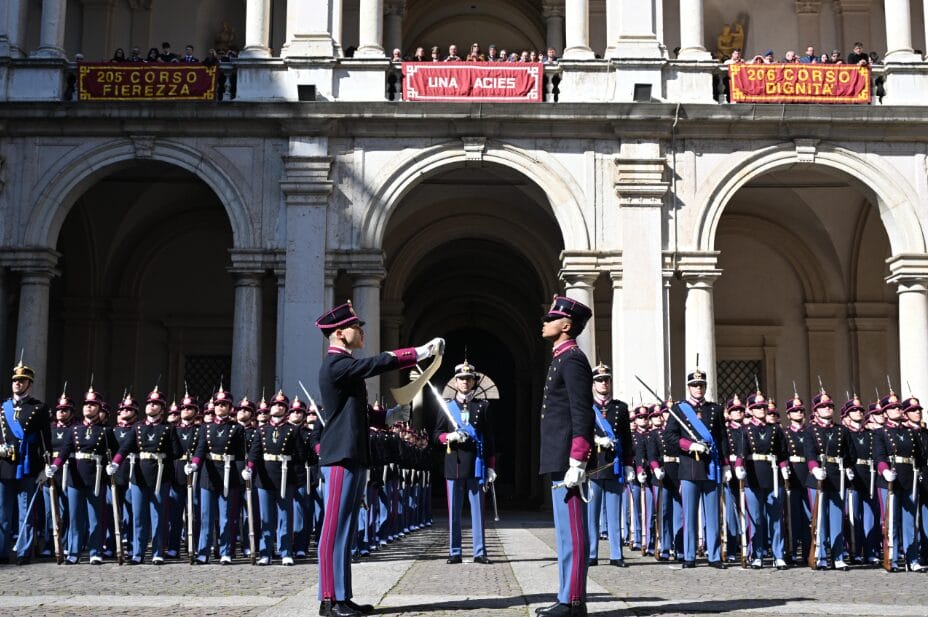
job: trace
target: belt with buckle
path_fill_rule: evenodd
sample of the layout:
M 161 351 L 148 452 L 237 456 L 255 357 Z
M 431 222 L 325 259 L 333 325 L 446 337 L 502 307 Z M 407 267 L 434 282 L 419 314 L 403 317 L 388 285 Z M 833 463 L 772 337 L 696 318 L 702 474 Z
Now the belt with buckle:
M 680 457 L 663 456 L 663 462 L 666 463 L 679 463 L 680 461 Z
M 855 463 L 857 465 L 863 465 L 870 466 L 874 463 L 872 459 L 857 459 Z
M 909 457 L 897 456 L 895 455 L 890 457 L 890 460 L 895 463 L 904 464 L 915 465 L 915 460 L 913 457 Z
M 788 459 L 790 463 L 804 463 L 806 462 L 806 458 L 800 456 L 794 455 L 789 457 Z
M 139 452 L 139 458 L 143 460 L 156 460 L 163 461 L 166 456 L 166 454 L 158 452 Z
M 291 455 L 278 455 L 265 453 L 263 456 L 263 460 L 267 462 L 287 462 L 293 459 Z
M 760 454 L 752 453 L 749 458 L 754 461 L 766 461 L 768 462 L 775 461 L 775 456 L 771 454 Z
M 209 456 L 211 460 L 219 462 L 226 462 L 235 460 L 235 457 L 233 455 L 225 454 L 214 453 L 210 453 Z
M 78 452 L 74 454 L 74 458 L 78 460 L 92 460 L 98 463 L 102 461 L 102 456 L 97 454 Z

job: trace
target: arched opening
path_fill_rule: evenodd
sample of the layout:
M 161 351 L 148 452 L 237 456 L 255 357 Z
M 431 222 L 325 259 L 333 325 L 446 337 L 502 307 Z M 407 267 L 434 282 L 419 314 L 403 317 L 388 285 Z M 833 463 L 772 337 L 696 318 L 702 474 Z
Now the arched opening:
M 874 387 L 885 389 L 887 374 L 898 375 L 898 338 L 896 322 L 896 292 L 883 281 L 889 273 L 885 260 L 891 255 L 890 242 L 873 197 L 852 178 L 832 168 L 802 163 L 784 166 L 751 179 L 732 196 L 720 218 L 714 241 L 722 274 L 714 286 L 718 398 L 751 391 L 755 373 L 762 386 L 781 400 L 791 395 L 794 381 L 803 397 L 818 388 L 818 376 L 836 398 L 855 392 L 866 398 L 874 395 Z
M 114 400 L 128 387 L 137 395 L 147 392 L 160 377 L 160 388 L 170 394 L 182 394 L 185 380 L 194 395 L 209 395 L 222 376 L 229 383 L 232 342 L 233 286 L 228 271 L 233 235 L 228 216 L 216 194 L 198 176 L 173 165 L 155 161 L 122 163 L 79 195 L 64 220 L 57 241 L 61 276 L 53 280 L 50 295 L 49 353 L 48 357 L 49 393 L 56 393 L 67 379 L 73 394 L 85 388 L 92 373 L 95 387 Z
M 540 336 L 540 318 L 551 294 L 558 289 L 557 275 L 563 239 L 544 193 L 520 173 L 500 165 L 472 164 L 433 174 L 408 191 L 388 222 L 384 250 L 388 275 L 384 283 L 384 323 L 395 322 L 396 328 L 384 327 L 383 341 L 385 349 L 400 341 L 416 341 L 438 335 L 447 338 L 446 362 L 434 382 L 444 384 L 451 378 L 454 365 L 466 357 L 499 385 L 500 399 L 490 404 L 497 441 L 500 495 L 524 503 L 543 500 L 537 472 L 540 398 L 548 354 L 547 344 Z

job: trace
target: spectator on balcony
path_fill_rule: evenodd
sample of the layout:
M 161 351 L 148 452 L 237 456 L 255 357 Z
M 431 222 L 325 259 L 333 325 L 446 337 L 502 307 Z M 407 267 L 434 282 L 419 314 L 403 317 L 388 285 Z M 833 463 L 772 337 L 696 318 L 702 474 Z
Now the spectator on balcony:
M 84 56 L 82 53 L 78 52 L 74 54 L 74 61 L 75 63 L 79 63 L 84 61 Z
M 828 62 L 832 64 L 844 64 L 845 62 L 841 54 L 840 50 L 834 49 L 831 53 L 829 57 Z
M 131 50 L 129 57 L 127 59 L 128 62 L 132 62 L 139 63 L 144 62 L 144 60 L 140 54 L 140 49 L 138 46 L 134 46 Z
M 529 52 L 525 50 L 523 50 L 519 56 L 518 60 L 516 60 L 520 63 L 527 63 L 529 60 Z
M 508 54 L 507 49 L 503 48 L 499 50 L 499 55 L 500 57 L 499 62 L 508 62 L 509 58 L 508 59 Z
M 211 48 L 208 51 L 207 55 L 203 61 L 204 66 L 217 66 L 220 62 L 220 58 L 216 50 Z
M 767 63 L 770 64 L 775 63 L 775 55 L 773 49 L 768 49 L 764 54 L 762 58 L 763 63 Z
M 404 60 L 401 50 L 398 48 L 394 48 L 392 52 L 391 62 L 396 63 L 402 63 Z
M 807 47 L 806 54 L 799 59 L 799 63 L 820 63 L 820 57 L 816 53 L 814 47 L 810 45 Z
M 162 62 L 170 63 L 174 63 L 178 62 L 178 56 L 172 52 L 171 48 L 171 44 L 168 42 L 162 42 L 161 49 L 160 58 Z
M 515 63 L 519 62 L 520 57 L 519 53 L 513 52 L 509 54 L 508 61 L 510 63 Z
M 796 63 L 800 61 L 795 51 L 789 49 L 784 56 L 783 63 Z
M 479 43 L 474 42 L 476 43 L 472 43 L 469 56 L 472 55 L 477 59 L 474 61 L 486 61 L 486 57 L 481 51 Z
M 548 47 L 546 55 L 542 59 L 543 64 L 558 64 L 558 57 L 556 51 L 554 47 Z
M 438 46 L 433 46 L 431 49 L 431 62 L 441 62 L 440 50 Z
M 869 51 L 869 64 L 872 65 L 876 64 L 880 64 L 880 58 L 876 52 L 875 51 L 871 51 L 870 53 Z
M 126 62 L 126 58 L 125 54 L 124 49 L 120 47 L 115 50 L 113 55 L 110 62 L 118 63 Z
M 861 42 L 855 42 L 853 46 L 853 51 L 847 56 L 847 63 L 852 64 L 856 64 L 864 66 L 870 64 L 870 58 L 868 54 L 863 51 L 863 46 Z
M 499 56 L 498 50 L 495 44 L 488 45 L 487 56 L 486 61 L 491 62 L 498 62 L 501 60 Z
M 539 55 L 535 50 L 531 50 L 529 53 L 529 62 L 534 63 L 538 62 L 539 60 Z
M 450 44 L 448 52 L 449 50 L 448 56 L 443 61 L 450 62 L 458 62 L 463 60 L 458 54 L 458 47 L 454 44 Z
M 220 62 L 232 62 L 238 59 L 238 50 L 237 46 L 233 45 L 220 56 Z M 348 55 L 351 48 L 345 50 L 346 57 L 351 57 Z
M 180 60 L 181 62 L 186 63 L 198 63 L 199 59 L 194 56 L 194 47 L 188 44 L 185 48 L 185 54 Z
M 145 59 L 145 63 L 160 63 L 161 61 L 160 57 L 160 53 L 158 49 L 154 47 L 151 47 Z
M 411 61 L 418 62 L 425 62 L 430 59 L 426 57 L 425 52 L 423 47 L 417 47 L 414 55 Z
M 736 64 L 740 64 L 744 62 L 741 49 L 736 48 L 732 50 L 731 55 L 729 59 L 725 60 L 724 65 Z

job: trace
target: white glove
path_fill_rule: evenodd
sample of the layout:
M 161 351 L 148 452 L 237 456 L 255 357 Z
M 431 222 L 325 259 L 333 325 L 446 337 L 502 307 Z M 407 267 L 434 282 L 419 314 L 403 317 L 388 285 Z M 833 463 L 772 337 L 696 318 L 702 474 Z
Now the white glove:
M 745 467 L 740 466 L 736 466 L 734 470 L 735 476 L 739 481 L 746 479 L 747 475 Z
M 639 483 L 644 484 L 647 480 L 647 475 L 646 473 L 642 471 L 637 474 L 637 479 Z
M 198 465 L 195 463 L 187 463 L 184 467 L 184 471 L 186 475 L 190 475 L 198 470 Z
M 827 476 L 827 472 L 823 467 L 817 467 L 812 470 L 812 474 L 817 481 L 823 481 Z
M 119 465 L 115 463 L 109 463 L 106 467 L 105 471 L 106 471 L 107 475 L 111 476 L 113 475 L 118 471 Z
M 789 479 L 790 474 L 790 470 L 788 466 L 784 466 L 780 468 L 780 472 L 783 479 L 785 480 Z
M 445 343 L 444 339 L 436 337 L 424 345 L 415 348 L 418 362 L 432 356 L 443 354 Z
M 850 481 L 853 481 L 855 477 L 855 473 L 853 469 L 848 467 L 845 471 L 847 479 Z
M 10 457 L 12 449 L 8 444 L 0 444 L 0 458 L 6 458 Z
M 497 474 L 493 468 L 488 468 L 486 476 L 486 482 L 490 484 L 494 483 L 497 478 Z
M 654 474 L 655 478 L 659 481 L 662 481 L 666 474 L 664 469 L 661 467 L 659 467 L 654 469 Z
M 897 472 L 891 469 L 887 469 L 882 472 L 884 479 L 888 482 L 894 482 L 897 477 Z
M 612 448 L 613 444 L 612 440 L 605 436 L 595 436 L 594 441 L 595 445 L 605 448 Z
M 632 483 L 635 479 L 635 470 L 630 466 L 625 466 L 624 468 L 625 478 L 627 483 Z
M 57 466 L 53 464 L 48 464 L 45 468 L 45 474 L 46 478 L 51 479 L 55 474 L 58 470 Z
M 726 465 L 727 466 L 723 466 L 722 473 L 723 471 L 723 483 L 729 483 L 732 478 L 732 471 L 730 466 Z
M 462 434 L 456 430 L 452 432 L 446 433 L 446 443 L 458 442 L 461 441 Z
M 696 453 L 707 453 L 707 447 L 703 444 L 699 442 L 691 442 L 688 451 Z
M 242 469 L 241 474 L 242 479 L 246 481 L 250 481 L 252 478 L 253 473 L 251 469 L 246 466 L 246 467 Z
M 564 484 L 566 488 L 572 488 L 580 485 L 585 479 L 585 469 L 586 463 L 572 458 L 569 458 L 569 468 L 564 477 Z

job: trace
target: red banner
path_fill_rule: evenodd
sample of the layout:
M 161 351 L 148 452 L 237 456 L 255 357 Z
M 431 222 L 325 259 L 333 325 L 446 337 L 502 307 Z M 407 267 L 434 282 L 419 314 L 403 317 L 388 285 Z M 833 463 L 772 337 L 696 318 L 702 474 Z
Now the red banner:
M 79 101 L 106 101 L 215 100 L 216 67 L 194 64 L 155 64 L 132 63 L 128 64 L 79 64 Z
M 730 102 L 799 103 L 850 103 L 865 104 L 870 102 L 870 67 L 848 64 L 732 64 L 728 66 L 730 78 Z
M 541 102 L 543 94 L 543 64 L 537 63 L 446 62 L 439 63 L 418 62 L 414 63 L 403 63 L 402 68 L 404 78 L 403 97 L 404 101 L 441 102 Z

